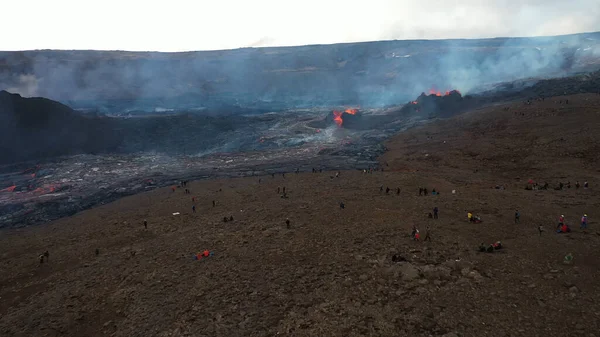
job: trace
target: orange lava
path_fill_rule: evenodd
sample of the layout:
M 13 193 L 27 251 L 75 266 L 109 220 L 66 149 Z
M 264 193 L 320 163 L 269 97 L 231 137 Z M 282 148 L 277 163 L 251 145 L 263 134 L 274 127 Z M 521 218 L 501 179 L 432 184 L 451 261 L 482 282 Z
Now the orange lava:
M 14 185 L 12 186 L 11 186 L 2 190 L 0 190 L 0 191 L 5 192 L 13 192 L 16 188 L 16 186 Z
M 333 112 L 334 118 L 333 118 L 335 123 L 340 127 L 342 126 L 343 122 L 342 116 L 342 112 L 334 110 Z
M 349 109 L 345 109 L 343 112 L 335 110 L 333 112 L 334 118 L 333 118 L 335 123 L 340 127 L 341 127 L 343 123 L 343 119 L 342 117 L 343 113 L 351 114 L 352 115 L 356 115 L 358 111 L 358 109 L 354 108 L 347 108 Z
M 432 95 L 440 97 L 443 96 L 448 96 L 453 91 L 455 91 L 460 94 L 461 93 L 457 90 L 447 91 L 446 90 L 444 94 L 441 94 L 443 93 L 435 89 L 435 87 L 429 90 L 429 95 Z

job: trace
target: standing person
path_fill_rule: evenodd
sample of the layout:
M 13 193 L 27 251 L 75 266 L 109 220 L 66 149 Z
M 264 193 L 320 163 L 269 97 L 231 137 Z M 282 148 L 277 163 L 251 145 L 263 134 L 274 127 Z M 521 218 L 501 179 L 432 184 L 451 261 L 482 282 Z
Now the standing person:
M 422 196 L 423 192 L 423 188 L 420 187 L 419 190 L 419 196 Z
M 518 223 L 520 223 L 520 213 L 517 209 L 515 212 L 515 224 Z
M 563 226 L 565 222 L 565 218 L 564 215 L 561 215 L 559 218 L 559 222 L 557 226 L 557 228 L 561 228 L 561 226 Z
M 544 232 L 543 226 L 541 225 L 539 226 L 538 227 L 539 234 L 541 237 L 543 230 Z
M 433 217 L 434 219 L 438 219 L 438 214 L 439 210 L 438 207 L 434 207 L 433 212 Z
M 575 185 L 576 189 L 579 189 L 580 188 L 580 184 L 579 181 L 576 181 Z
M 400 191 L 401 191 L 399 187 L 398 187 L 396 191 L 396 194 L 399 195 L 400 195 Z
M 192 209 L 193 213 L 197 212 L 196 211 L 196 206 L 194 205 L 193 204 Z
M 143 224 L 144 224 L 145 229 L 147 229 L 147 220 L 144 220 Z
M 216 202 L 214 199 L 212 202 L 212 206 L 215 207 L 216 206 Z
M 589 186 L 587 181 L 585 181 L 584 184 L 584 189 L 588 189 Z
M 581 225 L 580 229 L 587 229 L 587 222 L 588 224 L 587 214 L 584 214 L 581 219 Z
M 290 221 L 288 217 L 285 222 L 286 224 L 287 229 L 290 229 Z
M 426 228 L 425 238 L 424 241 L 431 241 L 430 232 L 430 228 L 428 225 Z
M 427 196 L 428 194 L 428 190 L 429 189 L 425 188 L 423 190 L 424 195 Z

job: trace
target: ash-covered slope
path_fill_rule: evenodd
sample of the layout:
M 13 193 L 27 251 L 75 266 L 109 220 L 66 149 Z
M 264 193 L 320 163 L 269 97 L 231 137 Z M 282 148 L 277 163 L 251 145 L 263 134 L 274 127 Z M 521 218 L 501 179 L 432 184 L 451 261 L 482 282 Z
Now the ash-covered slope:
M 591 71 L 600 68 L 600 32 L 565 36 L 530 38 L 503 38 L 468 40 L 431 40 L 391 41 L 268 48 L 245 48 L 233 50 L 177 53 L 82 51 L 46 51 L 0 52 L 0 88 L 28 96 L 36 95 L 58 100 L 74 108 L 87 108 L 119 113 L 132 110 L 155 111 L 199 108 L 216 109 L 223 106 L 278 110 L 295 107 L 354 105 L 369 107 L 402 104 L 435 85 L 442 88 L 455 88 L 466 94 L 481 86 L 531 77 L 551 77 L 568 75 L 580 71 Z
M 112 132 L 111 122 L 105 118 L 89 117 L 83 116 L 67 106 L 55 101 L 43 98 L 24 98 L 17 94 L 13 94 L 0 90 L 0 163 L 7 163 L 24 160 L 48 158 L 64 155 L 112 151 L 116 149 L 122 138 L 118 133 Z

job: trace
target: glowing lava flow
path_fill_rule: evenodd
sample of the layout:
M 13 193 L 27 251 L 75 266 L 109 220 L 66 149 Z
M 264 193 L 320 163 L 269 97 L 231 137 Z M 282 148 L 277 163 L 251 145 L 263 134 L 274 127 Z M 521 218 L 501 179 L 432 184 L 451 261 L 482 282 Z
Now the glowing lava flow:
M 11 186 L 7 188 L 0 190 L 0 191 L 5 192 L 13 192 L 16 188 L 16 186 L 14 185 L 12 186 Z
M 344 112 L 334 110 L 333 113 L 333 119 L 336 124 L 340 127 L 342 126 L 343 122 L 343 117 L 342 119 L 343 113 L 351 114 L 352 115 L 356 115 L 358 111 L 358 109 L 355 109 L 349 108 L 343 111 Z
M 343 122 L 342 116 L 342 112 L 334 110 L 333 113 L 334 117 L 333 119 L 336 124 L 340 127 L 342 126 Z
M 429 90 L 429 95 L 432 95 L 440 97 L 443 96 L 449 96 L 452 91 L 455 91 L 460 94 L 461 93 L 457 90 L 447 91 L 443 94 L 439 91 L 434 88 L 433 88 Z

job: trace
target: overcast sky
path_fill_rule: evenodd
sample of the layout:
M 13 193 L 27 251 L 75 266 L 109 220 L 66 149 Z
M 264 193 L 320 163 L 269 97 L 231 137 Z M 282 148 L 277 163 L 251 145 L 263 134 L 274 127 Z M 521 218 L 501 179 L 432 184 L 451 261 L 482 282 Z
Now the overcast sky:
M 554 35 L 596 31 L 600 31 L 600 0 L 368 0 L 143 0 L 2 0 L 0 16 L 0 50 L 67 49 L 183 51 L 225 49 L 247 47 L 315 44 L 392 39 L 427 39 Z

